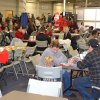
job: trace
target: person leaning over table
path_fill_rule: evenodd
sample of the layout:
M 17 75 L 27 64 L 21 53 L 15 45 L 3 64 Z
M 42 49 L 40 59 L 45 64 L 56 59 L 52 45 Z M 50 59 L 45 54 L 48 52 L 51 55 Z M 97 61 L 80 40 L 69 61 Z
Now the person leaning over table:
M 68 60 L 66 56 L 63 54 L 59 48 L 59 44 L 58 40 L 53 40 L 50 45 L 51 46 L 47 48 L 43 53 L 40 59 L 39 64 L 41 66 L 45 66 L 45 58 L 49 56 L 53 57 L 52 67 L 53 65 L 53 67 L 60 66 L 62 62 L 63 63 L 66 63 L 67 62 L 66 66 L 72 66 L 70 65 L 74 62 L 72 60 Z M 70 89 L 67 88 L 69 88 L 71 83 L 70 80 L 70 75 L 67 71 L 63 69 L 63 76 L 62 74 L 63 78 L 64 89 L 65 89 L 69 89 L 68 90 L 65 92 L 65 96 L 74 97 L 76 96 L 70 91 Z
M 94 100 L 94 98 L 91 92 L 90 94 L 89 91 L 86 90 L 88 86 L 89 87 L 96 86 L 100 87 L 100 48 L 97 40 L 95 39 L 90 39 L 88 43 L 89 47 L 88 49 L 89 53 L 85 56 L 84 60 L 80 61 L 77 62 L 77 67 L 79 67 L 81 69 L 88 68 L 89 72 L 89 76 L 81 77 L 75 79 L 74 82 L 74 86 L 79 92 L 82 96 L 83 100 Z M 93 95 L 95 93 L 97 98 L 99 96 L 100 99 L 100 91 L 98 96 L 96 92 L 94 92 L 93 91 Z

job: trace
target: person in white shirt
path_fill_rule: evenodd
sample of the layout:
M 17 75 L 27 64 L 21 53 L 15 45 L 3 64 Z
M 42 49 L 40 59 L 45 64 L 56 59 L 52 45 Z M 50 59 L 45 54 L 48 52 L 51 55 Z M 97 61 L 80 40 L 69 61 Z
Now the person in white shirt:
M 35 21 L 35 26 L 36 24 L 37 31 L 39 31 L 39 27 L 41 26 L 40 21 L 38 16 Z
M 86 32 L 88 26 L 85 26 L 83 21 L 82 23 L 81 21 L 81 24 L 79 28 L 80 34 L 82 34 Z

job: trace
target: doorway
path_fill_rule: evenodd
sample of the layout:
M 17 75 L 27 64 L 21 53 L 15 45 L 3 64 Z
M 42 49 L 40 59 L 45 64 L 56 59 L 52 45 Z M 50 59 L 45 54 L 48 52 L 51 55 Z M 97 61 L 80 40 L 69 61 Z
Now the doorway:
M 12 18 L 13 14 L 13 11 L 11 10 L 5 10 L 5 18 L 10 17 L 8 18 Z

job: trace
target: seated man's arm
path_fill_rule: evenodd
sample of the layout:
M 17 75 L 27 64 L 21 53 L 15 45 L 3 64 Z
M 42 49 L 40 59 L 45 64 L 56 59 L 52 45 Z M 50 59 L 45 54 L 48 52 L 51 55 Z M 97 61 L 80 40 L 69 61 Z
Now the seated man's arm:
M 87 54 L 85 58 L 83 59 L 85 60 L 79 61 L 77 63 L 77 67 L 81 69 L 89 68 L 91 65 L 92 67 L 91 62 L 89 55 Z

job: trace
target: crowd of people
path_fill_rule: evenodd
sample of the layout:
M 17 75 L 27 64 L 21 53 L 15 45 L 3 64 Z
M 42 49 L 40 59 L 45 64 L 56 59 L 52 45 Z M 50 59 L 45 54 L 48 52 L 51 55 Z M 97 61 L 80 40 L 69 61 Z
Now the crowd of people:
M 77 23 L 74 18 L 71 18 L 69 21 L 65 16 L 63 17 L 62 18 L 60 14 L 59 16 L 60 20 L 56 23 L 54 19 L 55 19 L 55 16 L 54 16 L 49 13 L 48 12 L 48 17 L 47 21 L 46 18 L 44 14 L 42 14 L 41 18 L 39 17 L 35 18 L 34 14 L 32 14 L 31 18 L 28 14 L 28 20 L 27 27 L 23 27 L 21 24 L 21 21 L 19 17 L 9 18 L 4 22 L 1 21 L 0 26 L 0 32 L 4 32 L 5 36 L 8 36 L 11 41 L 10 45 L 14 45 L 14 41 L 24 42 L 22 41 L 25 40 L 29 40 L 28 43 L 29 46 L 32 46 L 37 45 L 35 44 L 33 45 L 32 42 L 35 39 L 30 39 L 31 36 L 35 36 L 32 38 L 36 37 L 36 40 L 40 41 L 44 41 L 46 40 L 49 46 L 48 48 L 38 48 L 36 49 L 41 49 L 43 52 L 40 59 L 39 64 L 42 66 L 51 66 L 53 67 L 60 66 L 62 62 L 67 64 L 65 65 L 71 67 L 75 60 L 75 58 L 73 58 L 67 59 L 69 58 L 65 56 L 59 48 L 59 44 L 58 39 L 55 39 L 55 41 L 52 34 L 56 32 L 54 29 L 58 28 L 58 32 L 65 35 L 64 36 L 63 39 L 70 39 L 71 41 L 71 45 L 73 49 L 78 51 L 79 53 L 81 48 L 79 47 L 80 43 L 79 40 L 83 41 L 84 39 L 84 45 L 88 46 L 88 53 L 84 59 L 85 60 L 79 61 L 77 63 L 77 67 L 79 67 L 81 69 L 88 68 L 89 70 L 89 76 L 87 77 L 81 77 L 74 80 L 74 86 L 79 92 L 82 95 L 83 99 L 84 100 L 94 100 L 92 93 L 90 94 L 86 89 L 87 87 L 91 87 L 92 85 L 99 86 L 100 88 L 100 49 L 99 44 L 100 42 L 99 31 L 95 29 L 93 29 L 93 26 L 85 26 L 83 22 L 82 22 L 80 26 L 78 27 Z M 75 96 L 71 91 L 69 88 L 71 83 L 70 80 L 70 73 L 65 70 L 63 70 L 63 75 L 62 73 L 63 79 L 64 89 L 68 89 L 65 94 L 67 96 L 71 97 L 75 97 Z M 50 60 L 47 64 L 45 60 L 48 59 L 45 57 L 49 57 Z M 10 31 L 12 31 L 14 32 L 14 36 L 12 37 L 10 33 Z M 80 34 L 77 36 L 72 37 L 71 34 Z M 97 95 L 96 91 L 93 91 L 94 95 L 96 93 L 95 97 Z M 55 27 L 55 23 L 60 25 Z M 31 45 L 29 43 L 30 41 Z

